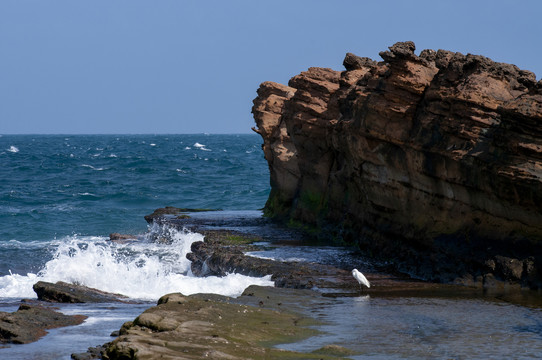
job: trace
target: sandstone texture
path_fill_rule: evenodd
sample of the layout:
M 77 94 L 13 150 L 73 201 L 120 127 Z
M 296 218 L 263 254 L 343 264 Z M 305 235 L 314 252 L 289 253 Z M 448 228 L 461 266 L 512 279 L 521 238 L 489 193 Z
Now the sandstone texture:
M 307 354 L 271 348 L 269 344 L 297 340 L 315 334 L 317 331 L 307 328 L 311 323 L 308 319 L 298 314 L 282 310 L 276 298 L 270 299 L 277 291 L 272 288 L 251 287 L 247 289 L 251 293 L 243 297 L 244 300 L 258 300 L 257 305 L 249 305 L 241 303 L 237 300 L 217 295 L 207 294 L 200 294 L 185 296 L 179 293 L 165 295 L 158 301 L 158 305 L 147 310 L 133 321 L 125 323 L 120 330 L 120 336 L 105 347 L 107 351 L 101 356 L 105 359 L 233 359 L 338 359 L 335 355 Z M 266 296 L 256 296 L 263 291 Z
M 481 56 L 440 50 L 424 50 L 416 56 L 414 42 L 402 42 L 379 54 L 384 61 L 378 62 L 348 53 L 344 60 L 345 72 L 323 68 L 312 68 L 292 78 L 287 86 L 270 82 L 262 82 L 252 110 L 257 126 L 254 130 L 262 136 L 264 154 L 270 169 L 271 192 L 265 210 L 267 215 L 295 224 L 312 228 L 318 234 L 356 244 L 368 254 L 393 262 L 400 270 L 431 280 L 486 286 L 502 281 L 539 289 L 542 281 L 542 84 L 531 72 Z

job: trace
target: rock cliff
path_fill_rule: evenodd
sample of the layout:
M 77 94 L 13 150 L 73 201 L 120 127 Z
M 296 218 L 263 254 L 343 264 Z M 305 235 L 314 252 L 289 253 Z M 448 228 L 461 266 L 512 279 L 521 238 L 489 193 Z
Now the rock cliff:
M 534 74 L 509 64 L 498 63 L 482 56 L 444 51 L 423 50 L 416 56 L 414 42 L 402 42 L 379 54 L 384 61 L 378 62 L 348 53 L 344 60 L 345 72 L 323 68 L 312 68 L 292 78 L 287 86 L 271 82 L 262 82 L 252 110 L 257 126 L 254 130 L 262 136 L 264 154 L 270 169 L 271 192 L 265 208 L 266 215 L 311 227 L 317 233 L 355 244 L 368 253 L 396 264 L 399 269 L 431 280 L 489 286 L 501 284 L 500 280 L 534 288 L 542 287 L 542 81 L 537 81 Z

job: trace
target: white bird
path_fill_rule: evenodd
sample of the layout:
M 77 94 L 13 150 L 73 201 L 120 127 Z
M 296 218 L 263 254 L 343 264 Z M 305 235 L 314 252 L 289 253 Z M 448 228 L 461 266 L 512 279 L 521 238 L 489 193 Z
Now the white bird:
M 368 288 L 370 288 L 370 284 L 366 277 L 360 272 L 356 269 L 353 269 L 352 272 L 353 277 L 357 280 L 360 285 L 360 289 L 361 287 L 361 285 L 365 285 Z

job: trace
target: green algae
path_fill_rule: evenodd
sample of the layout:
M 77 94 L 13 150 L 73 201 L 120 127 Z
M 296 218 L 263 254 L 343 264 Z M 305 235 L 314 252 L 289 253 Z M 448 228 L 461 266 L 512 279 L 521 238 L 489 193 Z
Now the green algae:
M 245 245 L 253 243 L 259 241 L 260 239 L 248 236 L 238 235 L 227 235 L 219 241 L 222 242 L 220 243 L 227 245 Z
M 108 359 L 196 359 L 205 358 L 252 359 L 338 359 L 350 354 L 348 349 L 340 348 L 331 345 L 310 353 L 303 353 L 279 349 L 275 345 L 299 341 L 318 334 L 314 327 L 318 322 L 295 311 L 299 306 L 301 298 L 310 298 L 310 292 L 285 290 L 267 287 L 251 286 L 237 299 L 211 294 L 199 294 L 187 296 L 178 293 L 166 295 L 159 300 L 158 305 L 147 310 L 133 321 L 125 324 L 121 330 L 121 335 L 108 346 L 107 353 Z

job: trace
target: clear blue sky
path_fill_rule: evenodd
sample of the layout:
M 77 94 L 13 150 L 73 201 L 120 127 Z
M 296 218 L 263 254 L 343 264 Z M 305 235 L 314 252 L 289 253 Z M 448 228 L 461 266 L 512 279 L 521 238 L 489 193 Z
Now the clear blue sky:
M 413 40 L 418 52 L 426 48 L 448 50 L 485 55 L 496 61 L 512 63 L 523 69 L 534 71 L 539 80 L 542 73 L 542 1 L 482 1 L 470 0 L 392 1 L 248 0 L 244 1 L 118 0 L 0 0 L 0 134 L 29 133 L 60 133 L 67 134 L 90 133 L 248 133 L 254 124 L 250 111 L 259 84 L 267 80 L 286 83 L 289 78 L 313 65 L 341 70 L 345 52 L 380 60 L 378 53 L 398 41 Z

